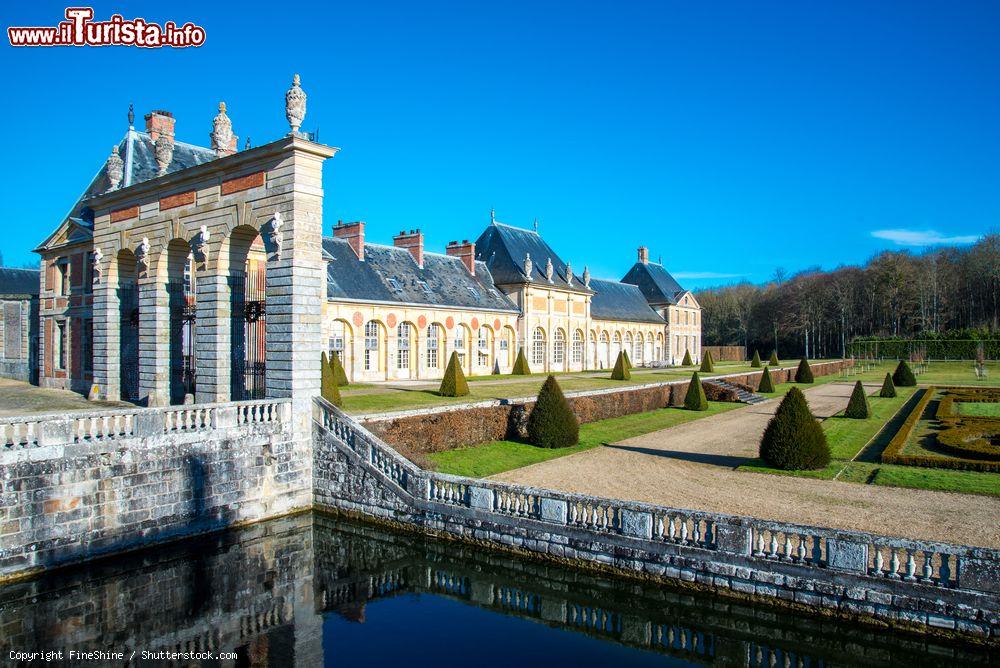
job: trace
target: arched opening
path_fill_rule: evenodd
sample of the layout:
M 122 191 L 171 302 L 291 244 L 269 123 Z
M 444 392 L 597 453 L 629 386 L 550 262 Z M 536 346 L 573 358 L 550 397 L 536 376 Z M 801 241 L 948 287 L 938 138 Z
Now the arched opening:
M 382 363 L 382 349 L 383 327 L 380 321 L 374 320 L 370 320 L 365 324 L 364 334 L 363 369 L 367 377 L 376 376 L 385 369 Z
M 616 331 L 614 334 L 608 364 L 609 367 L 615 364 L 622 349 L 622 340 L 621 333 Z
M 256 229 L 248 226 L 239 226 L 230 234 L 228 255 L 229 267 L 228 281 L 230 292 L 230 325 L 231 347 L 230 352 L 231 400 L 261 399 L 266 397 L 266 277 L 267 259 L 263 240 Z
M 602 331 L 600 334 L 600 344 L 598 368 L 603 369 L 609 367 L 609 360 L 611 352 L 610 345 L 610 337 L 606 331 Z
M 191 247 L 185 239 L 175 238 L 168 243 L 166 249 L 166 286 L 169 316 L 169 344 L 168 348 L 169 372 L 169 400 L 172 405 L 184 404 L 186 395 L 194 395 L 196 388 L 196 358 L 195 335 L 196 305 L 196 282 Z
M 350 324 L 341 319 L 336 319 L 332 323 L 330 328 L 328 346 L 328 354 L 331 358 L 336 356 L 344 369 L 349 382 L 353 381 L 353 333 Z
M 456 325 L 455 332 L 454 349 L 458 357 L 458 362 L 466 375 L 472 375 L 472 371 L 473 357 L 471 349 L 471 329 L 463 323 Z
M 655 350 L 654 353 L 656 361 L 664 361 L 663 352 L 663 345 L 664 337 L 662 333 L 658 333 L 656 336 Z
M 584 345 L 583 332 L 578 329 L 573 332 L 571 359 L 573 366 L 577 368 L 582 368 L 583 364 L 584 350 Z
M 546 351 L 546 346 L 545 331 L 540 327 L 536 327 L 533 333 L 532 346 L 532 371 L 536 372 L 545 370 Z
M 622 346 L 622 350 L 627 354 L 632 364 L 635 364 L 633 345 L 633 338 L 631 332 L 625 332 Z
M 598 340 L 595 330 L 590 330 L 588 336 L 588 350 L 589 354 L 584 366 L 586 368 L 598 368 Z
M 416 358 L 415 328 L 410 322 L 399 322 L 396 328 L 396 370 L 397 378 L 406 379 L 416 377 L 418 364 Z
M 444 338 L 444 327 L 439 323 L 432 323 L 428 325 L 426 332 L 426 368 L 430 371 L 440 371 L 443 367 L 444 362 L 443 358 L 445 345 Z
M 635 350 L 634 358 L 634 362 L 637 366 L 642 365 L 644 361 L 645 341 L 643 333 L 639 332 L 636 337 L 634 352 Z
M 138 288 L 138 270 L 135 256 L 130 249 L 121 249 L 116 256 L 117 292 L 119 312 L 119 395 L 123 401 L 137 401 L 140 397 L 139 374 L 139 311 Z
M 482 325 L 478 330 L 477 343 L 477 358 L 476 363 L 481 374 L 487 374 L 491 373 L 493 369 L 494 353 L 493 349 L 494 345 L 494 334 L 492 328 L 486 325 Z
M 503 326 L 499 347 L 499 363 L 501 368 L 506 370 L 512 367 L 516 353 L 516 333 L 512 326 Z
M 554 336 L 553 359 L 553 370 L 561 371 L 565 370 L 566 358 L 566 337 L 565 332 L 561 329 L 556 329 Z

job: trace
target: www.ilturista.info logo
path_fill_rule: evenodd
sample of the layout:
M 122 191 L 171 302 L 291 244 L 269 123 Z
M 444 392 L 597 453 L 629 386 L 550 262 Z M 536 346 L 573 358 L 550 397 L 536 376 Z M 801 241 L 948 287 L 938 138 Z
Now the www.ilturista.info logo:
M 92 7 L 68 7 L 65 11 L 66 20 L 53 27 L 7 27 L 10 44 L 15 47 L 64 46 L 135 46 L 147 48 L 170 47 L 180 48 L 203 45 L 206 37 L 205 29 L 190 22 L 179 27 L 171 20 L 162 25 L 146 21 L 142 18 L 125 19 L 119 14 L 112 15 L 108 21 L 93 21 L 94 11 Z

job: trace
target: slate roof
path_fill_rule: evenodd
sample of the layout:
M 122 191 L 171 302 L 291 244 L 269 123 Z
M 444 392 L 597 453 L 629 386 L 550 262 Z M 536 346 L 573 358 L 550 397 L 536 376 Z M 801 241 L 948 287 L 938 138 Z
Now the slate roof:
M 346 240 L 326 237 L 323 241 L 324 259 L 328 260 L 327 267 L 327 299 L 343 299 L 420 304 L 444 307 L 482 309 L 517 312 L 517 307 L 494 286 L 493 278 L 484 263 L 476 261 L 476 276 L 471 275 L 459 258 L 435 253 L 423 253 L 424 267 L 420 269 L 409 250 L 370 243 L 365 243 L 364 262 L 360 261 Z
M 574 278 L 572 284 L 566 282 L 566 265 L 555 253 L 537 232 L 495 222 L 488 226 L 476 241 L 476 259 L 485 262 L 498 285 L 521 284 L 528 282 L 535 284 L 583 293 L 590 293 L 588 289 L 584 287 L 580 278 L 583 267 L 574 268 Z M 531 277 L 526 277 L 523 272 L 525 254 L 529 254 L 533 265 Z M 553 269 L 553 279 L 551 283 L 545 276 L 547 259 L 552 259 Z
M 650 304 L 657 305 L 676 304 L 680 296 L 687 292 L 680 285 L 661 264 L 636 262 L 623 278 L 621 282 L 636 285 Z
M 0 295 L 29 295 L 38 296 L 40 287 L 40 271 L 37 269 L 18 269 L 14 268 L 0 267 Z
M 664 324 L 664 320 L 651 308 L 643 294 L 637 286 L 610 280 L 596 279 L 591 279 L 590 288 L 595 292 L 591 299 L 591 315 L 593 319 L 618 320 Z

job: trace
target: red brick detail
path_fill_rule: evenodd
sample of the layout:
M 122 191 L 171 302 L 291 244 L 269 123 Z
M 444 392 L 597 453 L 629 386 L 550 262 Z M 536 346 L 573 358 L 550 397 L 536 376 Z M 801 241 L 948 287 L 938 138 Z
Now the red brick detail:
M 391 313 L 386 317 L 387 326 L 390 328 L 394 328 L 397 323 L 397 316 Z
M 45 308 L 48 309 L 53 309 L 54 307 L 54 303 L 55 303 L 53 298 L 47 298 L 45 301 Z
M 84 272 L 83 256 L 78 253 L 71 256 L 71 263 L 70 278 L 72 286 L 80 286 L 83 284 Z
M 159 203 L 159 209 L 162 211 L 195 203 L 196 194 L 194 190 L 186 192 L 180 193 L 160 198 Z
M 221 194 L 226 195 L 256 187 L 264 186 L 265 175 L 263 171 L 223 181 L 221 185 Z
M 70 320 L 70 337 L 71 341 L 70 350 L 71 354 L 70 359 L 71 378 L 80 378 L 82 375 L 82 342 L 81 338 L 82 328 L 82 321 L 78 318 L 74 318 Z
M 45 323 L 44 342 L 45 349 L 44 368 L 45 376 L 50 377 L 52 376 L 53 361 L 52 362 L 53 348 L 53 323 L 51 318 L 46 318 Z
M 427 317 L 422 315 L 418 317 L 418 321 L 417 322 L 418 326 L 422 331 L 427 325 Z
M 114 223 L 138 217 L 139 213 L 139 206 L 137 205 L 131 207 L 112 211 L 110 219 L 112 223 Z
M 454 328 L 455 324 L 454 318 L 450 316 L 448 316 L 445 322 L 446 328 L 450 330 Z
M 45 289 L 48 293 L 54 290 L 55 280 L 55 262 L 51 262 L 47 264 L 45 272 Z

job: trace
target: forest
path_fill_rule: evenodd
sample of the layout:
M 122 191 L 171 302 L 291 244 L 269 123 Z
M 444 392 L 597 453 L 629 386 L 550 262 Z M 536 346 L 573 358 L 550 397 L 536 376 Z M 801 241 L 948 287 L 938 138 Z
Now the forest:
M 1000 338 L 1000 234 L 988 234 L 973 245 L 961 247 L 937 247 L 921 253 L 885 250 L 861 266 L 844 266 L 831 270 L 809 269 L 787 277 L 780 268 L 766 285 L 742 283 L 694 292 L 703 309 L 703 345 L 746 345 L 748 352 L 759 350 L 762 356 L 769 355 L 776 342 L 780 357 L 839 357 L 847 353 L 851 340 L 862 337 L 889 337 L 931 339 Z

